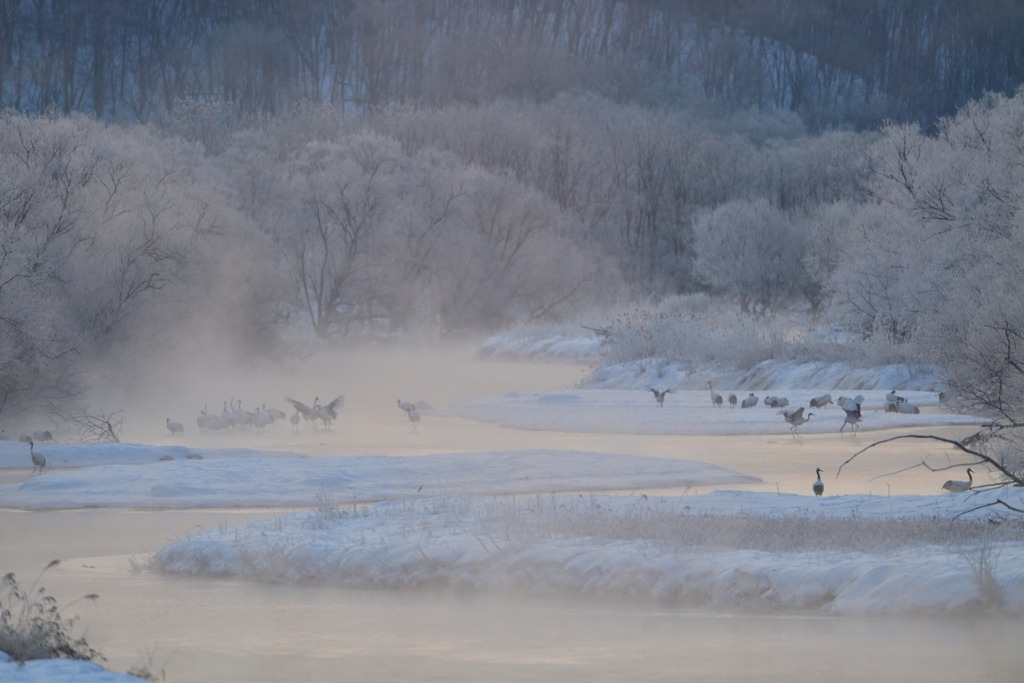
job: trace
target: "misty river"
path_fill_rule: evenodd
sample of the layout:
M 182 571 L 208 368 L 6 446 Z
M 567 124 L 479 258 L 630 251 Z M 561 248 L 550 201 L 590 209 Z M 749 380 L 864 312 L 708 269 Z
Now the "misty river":
M 224 578 L 186 578 L 131 572 L 132 560 L 141 561 L 170 541 L 197 531 L 283 514 L 284 509 L 156 510 L 0 511 L 4 571 L 14 571 L 25 586 L 51 558 L 63 561 L 40 581 L 64 605 L 85 593 L 100 593 L 99 601 L 70 605 L 64 616 L 80 615 L 83 635 L 107 657 L 107 668 L 123 671 L 152 655 L 152 670 L 166 669 L 168 681 L 647 681 L 688 679 L 705 681 L 932 680 L 1018 681 L 1023 662 L 1024 620 L 1009 618 L 858 618 L 700 611 L 676 605 L 535 595 L 339 589 L 328 585 L 269 585 Z M 125 441 L 168 443 L 173 439 L 162 430 L 165 412 L 191 426 L 198 409 L 223 394 L 273 396 L 275 406 L 285 392 L 310 400 L 314 393 L 347 393 L 346 407 L 332 431 L 283 428 L 265 433 L 199 434 L 193 426 L 178 442 L 197 447 L 243 446 L 271 450 L 296 450 L 315 457 L 360 454 L 402 455 L 523 448 L 575 449 L 706 460 L 761 477 L 765 482 L 749 488 L 806 493 L 814 462 L 827 456 L 829 465 L 851 455 L 853 446 L 836 435 L 810 435 L 797 443 L 786 436 L 683 437 L 558 433 L 506 429 L 459 418 L 425 418 L 414 431 L 394 401 L 427 400 L 439 408 L 461 398 L 512 391 L 569 388 L 582 378 L 586 369 L 577 365 L 500 363 L 475 361 L 468 346 L 444 350 L 366 349 L 341 354 L 335 365 L 311 364 L 300 375 L 237 376 L 235 385 L 200 386 L 190 379 L 138 398 L 125 426 Z M 920 446 L 907 444 L 863 464 L 853 477 L 828 482 L 834 492 L 867 492 L 870 478 L 916 457 Z M 902 493 L 929 492 L 909 474 L 891 479 Z M 29 472 L 9 472 L 8 482 Z

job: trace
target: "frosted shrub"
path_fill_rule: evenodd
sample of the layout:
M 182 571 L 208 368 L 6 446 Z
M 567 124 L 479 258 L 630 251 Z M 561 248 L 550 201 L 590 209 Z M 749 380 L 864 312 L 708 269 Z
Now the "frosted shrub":
M 725 312 L 709 313 L 684 312 L 677 299 L 667 310 L 638 309 L 619 315 L 608 327 L 610 331 L 605 362 L 611 364 L 654 358 L 696 366 L 712 364 L 748 369 L 757 363 L 775 356 L 784 339 L 783 325 L 772 321 L 758 321 L 750 317 Z
M 310 528 L 319 529 L 327 528 L 335 523 L 345 515 L 332 493 L 327 491 L 322 484 L 319 490 L 314 497 L 314 504 L 309 520 Z
M 984 438 L 978 446 L 981 452 L 990 457 L 1019 479 L 1024 479 L 1024 434 L 1018 433 L 1017 428 L 1007 428 Z
M 0 579 L 0 650 L 17 662 L 56 658 L 86 660 L 103 659 L 102 655 L 88 645 L 84 638 L 73 638 L 72 633 L 77 622 L 76 618 L 66 619 L 61 616 L 55 598 L 46 594 L 45 588 L 37 587 L 38 579 L 27 591 L 21 588 L 12 572 Z M 99 597 L 91 593 L 83 598 L 91 600 Z M 55 560 L 46 567 L 43 572 L 59 563 Z

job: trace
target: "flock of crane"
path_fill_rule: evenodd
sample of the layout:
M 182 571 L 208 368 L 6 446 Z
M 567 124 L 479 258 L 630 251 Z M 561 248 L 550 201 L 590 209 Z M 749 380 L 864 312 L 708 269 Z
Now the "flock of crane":
M 265 404 L 256 407 L 255 411 L 244 410 L 240 399 L 236 402 L 233 397 L 223 403 L 223 410 L 219 413 L 208 411 L 208 404 L 202 409 L 195 420 L 200 431 L 218 431 L 253 428 L 259 430 L 278 422 L 290 422 L 293 429 L 297 429 L 303 420 L 315 427 L 320 420 L 327 429 L 338 417 L 338 410 L 344 406 L 345 396 L 341 395 L 328 403 L 321 405 L 317 396 L 311 406 L 287 397 L 284 398 L 295 408 L 295 413 L 290 417 L 283 411 L 275 407 L 267 408 Z M 184 433 L 184 426 L 180 423 L 167 418 L 166 423 L 167 429 L 173 434 Z
M 224 401 L 221 414 L 210 413 L 205 405 L 197 418 L 197 425 L 200 430 L 222 431 L 228 429 L 252 427 L 259 430 L 277 422 L 289 421 L 295 430 L 303 420 L 315 428 L 319 420 L 327 430 L 338 417 L 338 410 L 344 406 L 345 396 L 341 395 L 328 403 L 321 405 L 317 396 L 311 406 L 286 396 L 285 400 L 295 408 L 295 413 L 289 417 L 284 411 L 261 404 L 254 412 L 243 410 L 241 400 Z M 799 436 L 796 430 L 815 414 L 802 408 L 784 409 L 790 403 L 786 397 L 766 396 L 762 402 L 769 408 L 783 408 L 777 412 L 789 423 L 794 437 Z M 847 414 L 839 433 L 849 424 L 853 433 L 862 418 L 861 406 L 864 400 L 863 394 L 850 398 L 841 395 L 835 402 Z M 52 434 L 46 430 L 36 430 L 33 435 L 23 434 L 18 439 L 29 444 L 33 473 L 38 469 L 40 473 L 46 465 L 45 454 L 35 451 L 35 442 L 53 441 Z M 730 406 L 744 409 L 756 406 L 762 400 L 752 393 L 741 401 L 735 393 L 730 393 L 727 399 L 715 392 L 712 383 L 708 382 L 712 406 L 721 407 L 727 401 Z M 432 408 L 424 400 L 413 403 L 399 399 L 396 406 L 405 413 L 415 429 L 420 421 L 420 410 Z M 886 412 L 919 413 L 919 409 L 892 390 L 886 397 L 887 405 Z M 949 480 L 942 485 L 942 489 L 954 494 L 969 491 L 973 484 L 973 471 L 967 468 L 968 481 Z M 823 409 L 833 401 L 831 395 L 827 393 L 809 400 L 809 407 Z M 824 485 L 820 477 L 822 469 L 816 468 L 817 479 L 812 485 L 812 491 L 817 498 L 824 494 Z M 182 423 L 166 418 L 166 426 L 172 434 L 185 433 Z M 670 390 L 651 389 L 659 407 L 663 407 L 665 398 Z M 0 441 L 9 441 L 14 438 L 6 431 L 0 430 Z
M 790 401 L 785 397 L 769 395 L 763 398 L 764 406 L 771 408 L 782 408 L 778 412 L 789 425 L 794 437 L 799 436 L 797 429 L 808 421 L 815 414 L 802 407 L 786 409 Z M 863 416 L 861 407 L 865 397 L 859 394 L 852 398 L 841 396 L 834 402 L 847 413 L 840 430 L 841 435 L 847 425 L 851 425 L 851 432 L 855 435 Z M 732 408 L 738 405 L 742 409 L 752 408 L 762 400 L 753 393 L 740 401 L 735 392 L 729 393 L 727 399 L 713 389 L 713 383 L 709 381 L 708 385 L 712 406 L 721 407 L 727 402 Z M 896 393 L 894 388 L 885 398 L 887 403 L 886 412 L 916 414 L 921 410 Z M 809 408 L 823 409 L 828 405 L 833 403 L 831 394 L 827 393 L 813 398 L 809 402 Z M 663 407 L 665 398 L 671 389 L 660 390 L 651 388 L 658 407 Z
M 789 401 L 784 397 L 766 396 L 763 403 L 770 408 L 784 408 L 778 411 L 790 425 L 790 431 L 797 437 L 797 428 L 808 421 L 814 413 L 808 412 L 804 415 L 804 407 L 786 410 Z M 852 432 L 857 429 L 862 417 L 861 406 L 865 398 L 859 394 L 852 398 L 841 396 L 834 402 L 845 411 L 846 417 L 840 430 L 841 434 L 848 423 Z M 886 412 L 914 414 L 920 413 L 920 409 L 907 401 L 893 389 L 886 397 Z M 973 484 L 972 470 L 967 468 L 968 481 L 948 480 L 942 485 L 942 489 L 954 493 L 961 493 L 970 490 Z M 727 400 L 714 391 L 712 382 L 708 382 L 712 406 L 721 407 L 727 401 L 733 408 L 737 405 L 738 399 L 735 393 L 730 393 Z M 813 398 L 809 402 L 809 407 L 823 409 L 833 401 L 831 395 L 827 393 Z M 815 496 L 820 497 L 824 492 L 824 485 L 820 477 L 822 469 L 816 468 L 817 479 L 812 483 L 812 490 Z M 759 398 L 751 394 L 740 403 L 740 408 L 749 408 L 758 404 Z M 664 399 L 669 390 L 660 391 L 652 389 L 659 407 L 663 406 Z
M 278 408 L 267 408 L 265 404 L 256 407 L 255 411 L 243 410 L 241 400 L 236 401 L 233 397 L 223 403 L 223 410 L 219 413 L 208 411 L 208 404 L 202 409 L 195 420 L 200 431 L 218 431 L 253 428 L 260 430 L 279 422 L 289 422 L 296 431 L 303 421 L 315 428 L 321 422 L 326 430 L 338 419 L 338 411 L 344 406 L 345 396 L 341 395 L 326 404 L 321 404 L 318 397 L 309 405 L 286 396 L 285 400 L 296 410 L 291 416 Z M 426 401 L 411 403 L 399 399 L 396 404 L 406 415 L 415 430 L 421 418 L 419 410 L 432 408 Z M 166 426 L 172 435 L 184 433 L 184 426 L 179 422 L 166 418 Z

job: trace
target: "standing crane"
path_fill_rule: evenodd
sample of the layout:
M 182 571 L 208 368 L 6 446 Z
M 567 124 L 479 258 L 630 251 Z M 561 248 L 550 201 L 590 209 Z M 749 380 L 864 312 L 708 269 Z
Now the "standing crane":
M 821 480 L 820 475 L 822 471 L 820 468 L 816 468 L 817 480 L 812 484 L 812 489 L 816 497 L 822 497 L 824 490 L 824 486 Z
M 27 443 L 30 445 L 30 455 L 33 466 L 33 474 L 37 467 L 41 473 L 46 464 L 45 456 L 41 453 L 34 452 L 34 441 L 30 438 Z
M 710 393 L 710 397 L 713 405 L 717 407 L 721 407 L 723 403 L 723 399 L 722 396 L 714 391 L 713 388 L 712 382 L 708 382 Z
M 947 480 L 942 486 L 943 489 L 952 493 L 961 493 L 970 490 L 973 484 L 972 470 L 968 467 L 967 471 L 968 477 L 968 481 Z

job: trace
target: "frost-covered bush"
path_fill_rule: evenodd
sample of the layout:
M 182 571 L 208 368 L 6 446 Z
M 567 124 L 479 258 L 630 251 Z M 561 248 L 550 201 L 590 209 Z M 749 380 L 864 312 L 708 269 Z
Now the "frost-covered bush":
M 668 312 L 657 308 L 639 308 L 619 315 L 608 325 L 605 364 L 614 364 L 654 358 L 697 366 L 715 365 L 748 369 L 757 363 L 772 357 L 784 339 L 782 325 L 770 320 L 756 320 L 750 317 L 719 309 L 711 313 L 688 313 L 680 310 L 676 299 Z
M 84 637 L 75 639 L 73 633 L 77 618 L 66 619 L 61 616 L 55 598 L 46 594 L 45 589 L 37 586 L 38 580 L 27 590 L 22 589 L 12 573 L 8 573 L 0 581 L 0 650 L 17 662 L 56 658 L 85 660 L 104 659 L 100 653 L 89 646 Z M 97 595 L 89 594 L 83 599 L 97 599 Z M 44 570 L 56 565 L 58 561 L 53 561 Z

